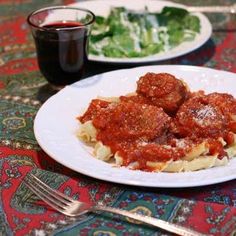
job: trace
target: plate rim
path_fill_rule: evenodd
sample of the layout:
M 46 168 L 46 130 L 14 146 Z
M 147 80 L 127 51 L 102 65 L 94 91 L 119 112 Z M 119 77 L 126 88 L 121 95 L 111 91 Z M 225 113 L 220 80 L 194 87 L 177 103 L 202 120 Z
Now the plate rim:
M 217 178 L 207 182 L 203 181 L 193 184 L 185 183 L 184 185 L 183 181 L 177 184 L 172 184 L 160 183 L 156 184 L 150 183 L 140 183 L 140 181 L 124 182 L 124 181 L 114 179 L 110 180 L 101 175 L 101 173 L 97 174 L 95 172 L 91 174 L 83 170 L 77 168 L 72 165 L 66 161 L 65 162 L 66 158 L 62 160 L 58 160 L 55 156 L 52 150 L 48 150 L 43 143 L 38 131 L 39 130 L 38 125 L 39 120 L 40 116 L 40 112 L 53 100 L 57 99 L 57 96 L 63 96 L 63 93 L 67 93 L 71 89 L 77 89 L 72 86 L 68 86 L 66 87 L 50 98 L 41 106 L 36 115 L 33 128 L 36 140 L 40 146 L 51 158 L 65 166 L 77 172 L 93 178 L 114 183 L 121 184 L 136 186 L 149 187 L 155 188 L 159 187 L 164 188 L 196 187 L 225 182 L 236 178 L 235 173 L 232 177 L 226 176 Z M 211 68 L 207 67 L 194 66 L 186 65 L 151 65 L 147 66 L 143 66 L 126 69 L 121 69 L 103 73 L 89 77 L 86 80 L 92 79 L 97 76 L 107 76 L 107 74 L 117 73 L 121 71 L 133 70 L 145 68 L 149 68 L 170 67 L 175 68 L 181 70 L 191 69 L 198 70 L 211 70 L 216 72 L 220 72 L 226 73 L 235 77 L 236 77 L 235 73 Z M 148 176 L 159 174 L 164 175 L 162 176 L 173 174 L 171 173 L 165 173 L 141 172 Z M 128 172 L 131 171 L 124 167 L 120 167 Z M 83 83 L 80 81 L 73 84 L 78 84 Z M 98 161 L 104 164 L 108 164 L 101 161 Z M 183 174 L 178 172 L 179 176 Z M 199 173 L 198 171 L 194 173 Z M 138 171 L 134 171 L 137 173 Z M 201 170 L 204 171 L 206 170 Z
M 137 58 L 113 58 L 101 56 L 98 56 L 89 54 L 88 56 L 88 60 L 94 62 L 99 62 L 109 64 L 139 64 L 155 62 L 159 62 L 179 57 L 192 52 L 196 50 L 205 44 L 210 38 L 212 34 L 213 28 L 212 30 L 212 25 L 208 18 L 202 13 L 193 13 L 193 14 L 198 16 L 200 20 L 203 24 L 204 29 L 207 29 L 207 33 L 203 39 L 196 44 L 192 43 L 195 41 L 193 41 L 189 43 L 193 44 L 191 48 L 187 47 L 187 49 L 180 51 L 175 52 L 175 48 L 172 49 L 174 50 L 167 51 L 167 56 L 165 52 L 163 52 L 159 53 L 145 57 Z M 81 7 L 79 6 L 90 9 L 85 5 L 92 4 L 107 4 L 112 5 L 110 4 L 116 1 L 114 0 L 92 0 L 88 2 L 83 1 L 70 4 L 68 5 L 70 6 L 77 7 Z M 140 4 L 144 5 L 149 2 L 150 3 L 158 5 L 158 3 L 163 3 L 163 0 L 138 0 L 137 2 Z M 187 6 L 183 4 L 169 1 L 164 1 L 167 5 L 178 6 L 183 8 L 187 8 Z M 125 0 L 120 0 L 119 5 L 124 3 L 124 6 L 127 6 L 127 1 Z M 178 46 L 177 47 L 181 47 L 182 44 Z M 95 14 L 96 16 L 96 11 Z

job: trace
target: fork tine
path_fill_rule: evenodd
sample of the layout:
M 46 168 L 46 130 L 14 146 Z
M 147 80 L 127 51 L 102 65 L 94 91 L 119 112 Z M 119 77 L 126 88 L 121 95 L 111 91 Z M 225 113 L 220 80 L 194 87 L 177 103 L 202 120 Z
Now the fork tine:
M 28 177 L 24 178 L 29 182 L 27 183 L 33 183 L 31 184 L 37 188 L 39 188 L 39 190 L 45 194 L 47 194 L 46 196 L 50 197 L 54 199 L 54 201 L 56 200 L 67 206 L 67 205 L 71 203 L 70 202 L 65 200 L 65 199 L 59 196 L 58 195 L 57 193 L 53 192 L 53 189 L 52 189 L 48 186 L 44 184 L 43 183 L 42 181 L 38 179 L 37 181 L 36 177 L 33 179 L 32 179 Z
M 73 201 L 75 200 L 66 195 L 56 190 L 51 188 L 37 177 L 34 175 L 30 173 L 27 176 L 28 179 L 32 181 L 36 184 L 38 184 L 42 189 L 43 187 L 43 190 L 52 195 L 58 200 L 61 201 L 66 204 L 71 202 L 75 202 Z
M 26 186 L 42 200 L 52 207 L 53 208 L 62 213 L 65 214 L 65 205 L 61 205 L 60 203 L 55 201 L 55 199 L 54 199 L 38 189 L 36 188 L 38 187 L 34 186 L 31 182 L 28 182 L 24 179 L 23 181 Z

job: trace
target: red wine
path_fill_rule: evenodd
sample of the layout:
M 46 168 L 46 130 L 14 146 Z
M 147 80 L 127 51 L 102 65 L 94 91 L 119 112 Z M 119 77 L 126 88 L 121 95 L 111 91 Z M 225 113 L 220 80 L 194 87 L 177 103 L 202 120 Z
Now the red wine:
M 42 27 L 47 28 L 59 29 L 64 28 L 74 28 L 80 26 L 81 26 L 83 25 L 79 22 L 53 22 L 55 23 L 51 23 L 43 25 L 42 26 Z
M 76 22 L 57 22 L 48 24 L 42 26 L 46 30 L 36 30 L 34 38 L 35 40 L 39 66 L 42 73 L 51 84 L 55 85 L 62 86 L 73 83 L 81 78 L 84 70 L 84 65 L 87 60 L 87 32 L 86 28 L 82 27 L 80 29 L 81 24 Z

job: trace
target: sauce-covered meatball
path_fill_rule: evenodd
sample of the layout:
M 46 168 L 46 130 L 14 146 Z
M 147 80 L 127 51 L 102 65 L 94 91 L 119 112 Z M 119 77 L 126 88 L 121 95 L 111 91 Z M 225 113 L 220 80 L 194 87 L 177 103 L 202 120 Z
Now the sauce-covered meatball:
M 173 115 L 177 111 L 180 105 L 184 102 L 188 95 L 188 91 L 184 83 L 171 74 L 165 73 L 148 73 L 140 78 L 137 83 L 137 93 L 149 99 L 152 104 L 163 108 L 166 113 Z
M 177 113 L 173 123 L 172 130 L 176 133 L 181 137 L 204 138 L 217 138 L 221 136 L 226 130 L 227 122 L 226 118 L 218 107 L 213 104 L 208 102 L 206 97 L 193 97 L 184 103 L 180 108 Z
M 163 134 L 169 126 L 170 122 L 170 118 L 163 110 L 163 109 L 155 106 L 144 104 L 135 103 L 130 101 L 131 102 L 121 102 L 113 106 L 108 106 L 104 112 L 93 118 L 93 125 L 99 130 L 96 138 L 106 144 L 111 141 L 138 140 L 136 139 L 146 141 L 152 140 L 159 136 Z
M 230 131 L 235 132 L 236 132 L 236 100 L 232 95 L 224 93 L 215 93 L 217 92 L 209 94 L 206 97 L 206 99 L 208 103 L 218 107 L 226 118 L 227 120 L 227 127 Z

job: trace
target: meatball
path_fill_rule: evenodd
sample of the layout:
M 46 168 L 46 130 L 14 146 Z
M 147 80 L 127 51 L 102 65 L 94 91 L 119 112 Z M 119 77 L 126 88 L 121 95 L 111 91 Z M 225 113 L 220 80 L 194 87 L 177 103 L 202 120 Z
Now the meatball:
M 169 128 L 171 118 L 164 112 L 162 108 L 150 105 L 135 103 L 130 101 L 128 102 L 121 102 L 113 106 L 107 107 L 106 112 L 100 114 L 93 119 L 93 123 L 95 127 L 99 130 L 97 137 L 97 139 L 102 141 L 104 143 L 111 141 L 123 141 L 140 140 L 147 141 L 152 140 L 161 135 Z
M 148 73 L 140 78 L 137 83 L 137 94 L 141 95 L 149 99 L 153 105 L 163 108 L 165 112 L 171 115 L 175 114 L 178 109 L 188 96 L 188 90 L 183 82 L 179 80 L 172 75 L 167 73 Z
M 171 127 L 173 132 L 178 134 L 181 137 L 204 138 L 216 138 L 221 137 L 224 132 L 226 132 L 227 119 L 226 118 L 218 107 L 208 102 L 205 95 L 205 97 L 195 97 L 191 98 L 182 105 L 178 111 L 174 120 Z
M 236 132 L 236 100 L 232 95 L 224 93 L 219 93 L 215 92 L 215 93 L 208 94 L 206 97 L 207 102 L 219 108 L 223 114 L 227 119 L 229 131 Z

